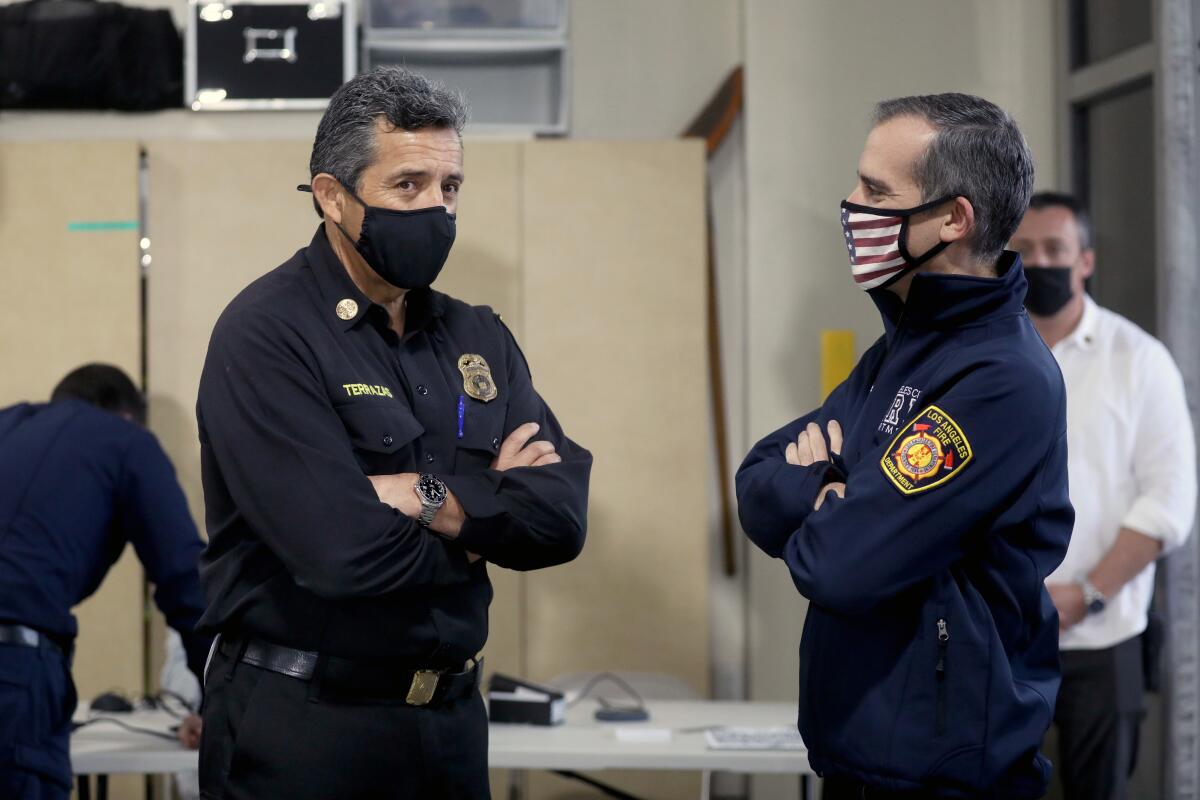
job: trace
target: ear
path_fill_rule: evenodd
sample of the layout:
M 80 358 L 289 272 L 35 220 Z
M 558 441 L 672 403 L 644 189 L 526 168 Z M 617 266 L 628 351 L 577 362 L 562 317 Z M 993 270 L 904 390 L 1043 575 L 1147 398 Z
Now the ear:
M 1089 279 L 1094 274 L 1095 266 L 1095 251 L 1091 248 L 1087 248 L 1082 251 L 1080 255 L 1080 275 L 1085 280 Z
M 325 218 L 340 225 L 343 221 L 343 205 L 345 201 L 345 193 L 339 181 L 328 173 L 320 173 L 312 178 L 311 185 L 313 195 L 323 211 Z
M 953 201 L 953 205 L 950 210 L 950 217 L 944 222 L 939 234 L 942 241 L 953 242 L 965 239 L 973 228 L 974 222 L 974 210 L 969 200 L 959 195 Z

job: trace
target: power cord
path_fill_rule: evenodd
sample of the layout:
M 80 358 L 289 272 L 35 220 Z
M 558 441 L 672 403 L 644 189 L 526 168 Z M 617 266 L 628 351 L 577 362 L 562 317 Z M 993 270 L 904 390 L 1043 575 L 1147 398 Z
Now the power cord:
M 177 743 L 178 739 L 175 733 L 179 726 L 173 726 L 170 733 L 159 730 L 132 725 L 122 720 L 108 716 L 93 716 L 84 721 L 71 723 L 73 732 L 100 722 L 112 723 L 128 731 L 160 738 Z
M 596 674 L 588 681 L 584 685 L 580 691 L 567 705 L 572 707 L 588 697 L 599 685 L 607 682 L 615 685 L 629 695 L 635 704 L 632 708 L 638 710 L 645 710 L 645 702 L 638 692 L 627 682 L 618 675 L 610 672 L 601 672 Z M 601 696 L 596 699 L 601 706 L 610 709 L 629 709 L 630 706 L 618 705 Z

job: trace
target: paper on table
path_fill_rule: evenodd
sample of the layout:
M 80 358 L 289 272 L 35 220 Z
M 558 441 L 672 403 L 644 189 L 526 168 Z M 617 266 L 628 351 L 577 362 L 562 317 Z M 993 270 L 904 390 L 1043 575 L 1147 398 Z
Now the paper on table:
M 786 727 L 738 727 L 731 726 L 713 728 L 706 731 L 706 739 L 709 750 L 778 750 L 801 751 L 807 749 L 796 728 Z
M 653 728 L 637 728 L 623 727 L 615 729 L 615 737 L 618 742 L 647 744 L 654 743 L 669 743 L 672 739 L 672 733 L 671 729 Z

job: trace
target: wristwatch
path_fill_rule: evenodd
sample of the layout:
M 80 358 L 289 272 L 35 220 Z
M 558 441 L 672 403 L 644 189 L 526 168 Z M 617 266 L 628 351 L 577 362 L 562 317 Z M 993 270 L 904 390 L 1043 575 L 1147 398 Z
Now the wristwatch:
M 1085 577 L 1079 584 L 1081 588 L 1086 609 L 1089 615 L 1096 614 L 1104 611 L 1107 603 L 1107 599 L 1103 593 L 1099 590 Z
M 417 521 L 424 527 L 429 527 L 438 511 L 444 505 L 448 491 L 444 482 L 432 474 L 421 473 L 415 485 L 414 490 L 422 504 L 422 510 Z

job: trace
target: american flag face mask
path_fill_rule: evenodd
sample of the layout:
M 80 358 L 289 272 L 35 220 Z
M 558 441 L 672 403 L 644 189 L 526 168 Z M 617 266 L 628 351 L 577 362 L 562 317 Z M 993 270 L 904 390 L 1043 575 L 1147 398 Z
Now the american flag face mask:
M 949 242 L 940 242 L 925 253 L 914 258 L 907 249 L 906 242 L 910 219 L 915 214 L 928 210 L 954 198 L 950 195 L 909 209 L 884 209 L 842 201 L 841 220 L 854 280 L 864 290 L 886 288 L 909 272 L 935 256 L 948 246 Z

